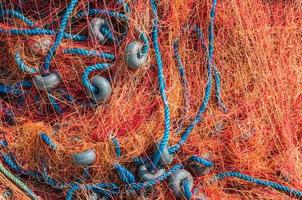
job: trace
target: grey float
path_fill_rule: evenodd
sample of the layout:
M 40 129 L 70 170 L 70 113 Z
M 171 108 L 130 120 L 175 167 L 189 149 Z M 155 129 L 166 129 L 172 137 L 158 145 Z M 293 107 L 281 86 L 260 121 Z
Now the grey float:
M 126 63 L 130 68 L 135 69 L 136 69 L 142 66 L 146 63 L 147 59 L 147 54 L 141 54 L 141 50 L 143 46 L 140 42 L 136 41 L 132 41 L 134 42 L 129 43 L 126 48 Z
M 91 149 L 87 150 L 83 152 L 78 153 L 74 153 L 72 156 L 73 160 L 73 163 L 77 166 L 88 166 L 92 164 L 93 164 L 96 159 L 96 155 L 95 150 Z
M 56 71 L 45 76 L 39 75 L 37 75 L 34 77 L 33 78 L 34 85 L 40 90 L 47 90 L 52 89 L 56 87 L 60 84 L 61 80 L 61 78 L 60 76 Z
M 88 90 L 89 97 L 96 103 L 102 103 L 106 101 L 110 96 L 112 92 L 112 89 L 109 81 L 105 78 L 101 76 L 95 76 L 92 80 L 92 85 L 97 88 L 97 92 L 90 91 Z

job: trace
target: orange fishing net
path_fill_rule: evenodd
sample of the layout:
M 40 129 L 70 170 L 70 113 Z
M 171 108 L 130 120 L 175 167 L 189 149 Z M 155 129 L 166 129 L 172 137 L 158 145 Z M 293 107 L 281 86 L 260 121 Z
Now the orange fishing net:
M 226 0 L 217 2 L 214 32 L 215 36 L 215 51 L 213 60 L 221 75 L 222 98 L 229 111 L 225 113 L 216 105 L 214 92 L 202 120 L 192 132 L 188 140 L 180 152 L 176 154 L 173 163 L 184 163 L 192 155 L 205 156 L 216 165 L 207 175 L 194 176 L 194 187 L 196 191 L 193 198 L 224 199 L 288 199 L 287 195 L 281 192 L 236 179 L 230 178 L 217 182 L 212 181 L 213 175 L 226 171 L 236 171 L 256 177 L 277 182 L 290 188 L 302 189 L 302 156 L 301 152 L 302 120 L 302 0 L 280 1 L 248 0 L 246 1 Z M 159 92 L 155 54 L 152 44 L 145 65 L 137 70 L 130 69 L 125 62 L 125 51 L 127 44 L 139 37 L 138 29 L 145 32 L 151 44 L 152 21 L 153 17 L 149 1 L 126 1 L 131 9 L 131 13 L 125 13 L 130 18 L 127 35 L 119 45 L 103 45 L 89 40 L 84 42 L 63 39 L 51 64 L 52 69 L 60 72 L 63 80 L 58 89 L 49 93 L 38 89 L 22 87 L 26 94 L 1 94 L 0 115 L 2 119 L 1 138 L 7 140 L 9 146 L 0 150 L 5 153 L 12 152 L 22 168 L 42 172 L 47 165 L 47 175 L 62 182 L 84 181 L 88 183 L 107 182 L 122 183 L 113 166 L 117 162 L 122 164 L 135 174 L 137 168 L 132 162 L 135 157 L 152 155 L 154 144 L 161 139 L 164 128 L 164 109 Z M 169 146 L 175 145 L 180 139 L 181 134 L 194 118 L 203 98 L 207 81 L 206 67 L 207 57 L 192 30 L 183 27 L 197 24 L 204 33 L 204 38 L 208 38 L 208 26 L 210 19 L 211 1 L 203 0 L 165 0 L 157 2 L 159 22 L 159 40 L 163 63 L 164 76 L 167 82 L 166 90 L 171 114 L 171 131 Z M 43 63 L 44 58 L 55 39 L 55 35 L 43 35 L 31 36 L 24 34 L 14 35 L 0 32 L 0 84 L 13 85 L 22 80 L 31 80 L 35 75 L 23 73 L 15 62 L 15 53 L 18 52 L 26 64 L 38 70 Z M 94 106 L 89 98 L 81 80 L 82 74 L 87 66 L 106 62 L 101 58 L 64 54 L 65 48 L 80 48 L 115 54 L 115 60 L 110 69 L 95 71 L 89 76 L 102 75 L 108 79 L 112 87 L 112 94 L 107 102 Z M 11 0 L 1 2 L 3 9 L 19 9 L 28 18 L 36 22 L 37 27 L 42 26 L 52 30 L 58 30 L 64 11 L 70 2 L 55 0 L 47 1 L 29 0 L 21 2 Z M 174 199 L 167 181 L 157 185 L 149 191 L 130 195 L 126 190 L 111 198 L 122 199 Z M 80 0 L 71 15 L 71 19 L 81 11 L 87 12 L 90 8 L 112 10 L 124 13 L 122 6 L 115 1 Z M 43 183 L 30 178 L 20 176 L 42 199 L 65 199 L 67 189 L 57 191 Z M 73 153 L 81 152 L 89 149 L 95 149 L 97 159 L 89 168 L 89 178 L 83 178 L 83 167 L 75 166 L 72 159 Z M 65 32 L 71 34 L 88 35 L 89 21 L 94 17 L 86 16 L 80 19 L 71 20 Z M 188 96 L 184 96 L 184 88 L 174 55 L 173 42 L 179 39 L 179 51 L 185 71 L 188 85 L 187 90 Z M 21 29 L 27 26 L 22 20 L 6 16 L 0 19 L 0 30 Z M 8 187 L 13 190 L 14 199 L 28 199 L 25 194 L 21 195 L 20 191 L 0 175 L 0 190 Z M 52 151 L 40 138 L 42 132 L 47 134 L 56 145 L 56 151 Z M 117 158 L 111 140 L 112 134 L 119 141 L 122 155 Z M 84 199 L 92 198 L 87 190 L 79 190 L 73 198 Z M 59 114 L 51 101 L 52 97 L 63 111 Z M 113 23 L 123 23 L 111 17 Z M 72 100 L 67 100 L 66 96 L 73 96 Z M 13 122 L 8 120 L 9 115 L 13 118 Z M 11 109 L 12 116 L 6 111 Z

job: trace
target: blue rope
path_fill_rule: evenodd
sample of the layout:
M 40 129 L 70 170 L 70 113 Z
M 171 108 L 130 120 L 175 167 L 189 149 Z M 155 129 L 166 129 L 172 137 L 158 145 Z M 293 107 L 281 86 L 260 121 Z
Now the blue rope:
M 26 170 L 22 169 L 14 160 L 16 158 L 14 158 L 10 155 L 8 155 L 1 153 L 1 155 L 5 164 L 11 169 L 17 172 L 22 174 L 33 178 L 39 181 L 40 182 L 44 182 L 48 185 L 55 189 L 59 189 L 61 190 L 69 186 L 69 184 L 66 184 L 59 182 L 52 178 L 47 175 L 43 174 L 40 173 L 36 171 Z
M 123 5 L 125 12 L 127 13 L 131 12 L 131 8 L 130 7 L 125 1 L 126 0 L 118 0 L 119 3 Z
M 165 126 L 165 128 L 164 133 L 160 142 L 159 145 L 158 151 L 154 152 L 153 159 L 153 163 L 155 167 L 158 163 L 160 159 L 160 155 L 164 148 L 168 145 L 168 141 L 170 136 L 170 110 L 167 98 L 167 95 L 165 90 L 166 86 L 163 70 L 163 66 L 161 56 L 161 54 L 158 41 L 158 23 L 159 23 L 157 10 L 157 6 L 155 2 L 155 0 L 150 0 L 152 10 L 154 17 L 153 22 L 152 35 L 153 45 L 157 62 L 158 68 L 158 76 L 159 88 L 161 96 L 164 106 Z
M 123 182 L 127 184 L 131 184 L 136 182 L 135 179 L 134 175 L 128 170 L 125 167 L 118 163 L 117 163 L 113 165 L 115 166 L 114 167 L 117 171 L 119 176 L 122 181 Z
M 118 194 L 119 192 L 119 188 L 116 184 L 112 183 L 96 183 L 98 184 L 86 185 L 84 186 L 86 190 L 91 190 L 96 193 L 111 197 Z
M 15 123 L 15 118 L 14 114 L 12 110 L 8 108 L 2 108 L 2 109 L 4 112 L 4 116 L 5 122 L 9 124 L 10 125 L 14 125 Z
M 148 55 L 149 47 L 150 49 L 149 42 L 147 35 L 143 32 L 140 32 L 139 39 L 140 37 L 140 39 L 143 43 L 143 45 L 139 52 L 138 57 L 140 58 L 146 55 L 147 53 Z
M 231 172 L 226 172 L 218 174 L 215 176 L 215 180 L 220 180 L 229 177 L 234 177 L 250 182 L 255 184 L 264 186 L 269 187 L 274 189 L 285 193 L 289 195 L 297 198 L 301 198 L 302 196 L 302 191 L 299 191 L 288 187 L 272 181 L 263 180 L 251 177 L 251 176 L 246 175 L 239 172 L 233 171 L 229 171 Z
M 67 194 L 66 199 L 72 199 L 73 195 L 73 193 L 80 189 L 92 190 L 96 193 L 99 194 L 103 194 L 108 196 L 115 195 L 119 192 L 119 189 L 117 185 L 112 183 L 99 183 L 90 185 L 88 184 L 84 184 L 81 188 L 80 186 L 73 183 L 69 183 L 67 184 L 61 183 L 53 179 L 46 174 L 42 174 L 36 171 L 24 170 L 13 160 L 11 156 L 5 154 L 1 154 L 4 161 L 9 167 L 15 171 L 33 178 L 38 180 L 38 181 L 47 183 L 50 186 L 55 189 L 59 189 L 61 190 L 65 188 L 72 187 L 68 190 Z
M 184 66 L 182 62 L 182 60 L 179 53 L 179 40 L 176 40 L 173 45 L 175 60 L 176 58 L 178 68 L 182 81 L 183 87 L 184 85 L 185 98 L 186 104 L 185 102 L 185 107 L 188 109 L 187 107 L 189 107 L 188 96 L 189 96 L 188 91 L 188 80 L 187 80 Z
M 191 199 L 193 195 L 190 189 L 188 180 L 187 179 L 183 181 L 182 184 L 184 190 L 182 191 L 184 191 L 184 195 L 187 200 L 190 200 Z
M 202 115 L 205 111 L 210 98 L 210 93 L 212 82 L 212 81 L 209 75 L 211 75 L 211 70 L 208 66 L 208 79 L 205 92 L 205 96 L 202 103 L 200 108 L 199 108 L 198 112 L 193 121 L 185 130 L 181 137 L 181 140 L 175 145 L 169 148 L 169 153 L 172 154 L 173 154 L 180 150 L 180 148 L 184 145 L 190 134 L 197 124 L 201 121 Z M 209 64 L 208 65 L 209 67 Z
M 74 20 L 77 18 L 80 18 L 84 16 L 102 15 L 105 15 L 109 17 L 113 17 L 119 19 L 119 20 L 128 21 L 128 17 L 125 15 L 124 14 L 113 11 L 108 10 L 96 9 L 91 9 L 86 12 L 82 11 L 77 14 L 75 18 L 71 19 Z M 114 42 L 118 43 L 120 42 L 118 38 L 115 37 L 113 32 L 111 31 L 109 26 L 107 25 L 106 26 L 102 26 L 100 29 L 100 32 L 110 41 L 114 41 Z M 125 32 L 123 35 L 125 36 Z
M 185 119 L 184 118 L 187 113 L 188 113 L 189 107 L 189 89 L 188 82 L 185 71 L 184 65 L 183 65 L 181 57 L 179 53 L 179 40 L 175 40 L 173 44 L 174 54 L 175 60 L 177 61 L 177 65 L 181 79 L 182 85 L 183 85 L 184 97 L 184 113 L 180 120 L 180 127 L 179 127 L 177 132 L 179 132 L 182 128 L 183 123 Z
M 8 147 L 8 142 L 5 140 L 0 140 L 0 148 L 1 146 L 4 147 Z
M 57 146 L 52 140 L 46 133 L 40 133 L 40 137 L 41 139 L 51 150 L 55 151 L 57 147 Z
M 2 33 L 14 35 L 55 35 L 56 33 L 55 31 L 51 30 L 43 29 L 39 28 L 35 28 L 33 29 L 12 29 L 8 30 L 0 29 L 0 33 Z M 74 34 L 63 33 L 63 38 L 66 39 L 70 39 L 76 41 L 85 41 L 89 38 L 87 36 L 83 36 Z
M 113 32 L 111 31 L 109 26 L 107 25 L 103 25 L 102 27 L 101 25 L 100 31 L 108 41 L 117 41 L 117 39 L 115 37 Z
M 93 50 L 88 50 L 76 48 L 72 48 L 70 49 L 66 49 L 65 48 L 64 53 L 69 54 L 81 55 L 90 56 L 94 56 L 99 57 L 113 61 L 115 58 L 113 54 L 100 52 Z M 82 81 L 84 86 L 91 91 L 96 92 L 97 92 L 97 89 L 90 83 L 89 78 L 89 74 L 93 71 L 98 70 L 102 70 L 107 69 L 111 65 L 103 63 L 105 64 L 97 64 L 92 66 L 88 66 L 84 71 L 82 77 Z
M 215 93 L 216 99 L 220 108 L 224 111 L 222 112 L 228 112 L 228 110 L 226 106 L 224 104 L 221 97 L 221 79 L 220 74 L 215 64 L 213 64 L 213 68 L 216 88 L 216 92 Z
M 0 94 L 7 94 L 11 93 L 12 89 L 13 91 L 12 87 L 9 86 L 2 83 L 0 83 Z
M 117 137 L 113 137 L 112 136 L 111 141 L 114 147 L 115 151 L 117 157 L 119 158 L 121 155 L 120 143 L 119 142 L 116 138 Z
M 67 48 L 69 49 L 65 49 L 64 52 L 66 54 L 82 55 L 85 56 L 98 57 L 110 60 L 114 60 L 115 58 L 115 56 L 113 54 L 109 53 L 100 52 L 93 50 L 89 50 L 78 48 Z
M 32 82 L 28 80 L 23 80 L 21 81 L 16 83 L 15 86 L 16 87 L 29 87 L 29 88 L 33 86 Z
M 66 198 L 64 199 L 68 200 L 72 200 L 73 198 L 74 193 L 81 188 L 80 187 L 80 186 L 76 184 L 75 184 L 67 191 Z
M 206 167 L 212 167 L 214 166 L 213 162 L 207 160 L 202 158 L 195 155 L 191 156 L 189 159 L 189 161 L 194 162 L 196 162 L 205 166 Z
M 207 107 L 210 98 L 212 83 L 212 62 L 214 50 L 214 26 L 215 12 L 216 4 L 217 4 L 216 0 L 212 0 L 212 7 L 210 13 L 209 35 L 209 49 L 207 63 L 207 76 L 208 78 L 205 90 L 205 95 L 201 105 L 197 113 L 197 114 L 192 122 L 185 130 L 181 137 L 180 141 L 175 145 L 169 148 L 169 153 L 173 154 L 180 150 L 180 148 L 184 145 L 188 138 L 190 134 L 197 124 L 201 121 L 203 113 L 204 113 Z
M 160 176 L 152 180 L 146 182 L 131 184 L 131 192 L 139 191 L 141 190 L 150 188 L 159 183 L 167 179 L 176 171 L 183 168 L 184 167 L 180 164 L 174 165 L 171 169 Z
M 29 26 L 34 26 L 34 22 L 29 19 L 19 12 L 14 10 L 5 10 L 1 11 L 0 9 L 0 18 L 4 17 L 6 15 L 14 17 L 21 20 L 22 21 Z
M 51 187 L 55 189 L 63 190 L 64 189 L 69 187 L 69 185 L 68 184 L 64 184 L 60 182 L 59 182 L 52 178 L 47 175 L 43 174 L 40 173 L 36 171 L 32 171 L 26 170 L 21 173 L 27 176 L 31 177 L 37 180 L 42 183 L 44 182 L 45 183 Z
M 38 70 L 34 68 L 30 67 L 26 65 L 18 52 L 16 52 L 15 55 L 15 60 L 20 70 L 26 73 L 28 73 L 33 74 L 38 72 Z
M 0 83 L 0 94 L 2 94 L 6 95 L 11 94 L 17 96 L 21 95 L 21 94 L 26 92 L 23 89 L 22 91 L 22 87 L 31 87 L 32 85 L 32 83 L 30 83 L 27 81 L 23 81 L 16 83 L 17 84 L 11 86 L 9 85 L 5 85 L 4 83 Z
M 13 170 L 20 173 L 21 171 L 22 173 L 22 168 L 14 162 L 12 158 L 8 155 L 1 153 L 2 158 L 6 165 L 12 169 Z
M 105 15 L 109 17 L 112 17 L 126 21 L 128 20 L 128 17 L 124 14 L 114 11 L 98 9 L 89 9 L 88 12 L 86 12 L 82 11 L 77 14 L 75 18 L 80 18 L 86 16 L 103 15 Z
M 37 180 L 42 183 L 44 182 L 51 187 L 55 189 L 63 190 L 64 189 L 68 187 L 70 186 L 68 184 L 64 184 L 60 182 L 59 182 L 54 179 L 50 177 L 46 174 L 38 173 L 40 172 L 27 170 L 22 172 L 23 174 L 33 178 Z
M 104 70 L 109 68 L 110 66 L 110 64 L 104 63 L 100 64 L 97 64 L 90 66 L 87 67 L 84 71 L 82 75 L 82 82 L 84 86 L 85 87 L 89 90 L 95 93 L 98 92 L 98 89 L 91 84 L 89 80 L 89 74 L 94 71 L 99 70 Z
M 133 161 L 135 164 L 135 165 L 139 166 L 143 164 L 145 165 L 149 163 L 152 159 L 153 158 L 147 157 L 135 157 Z
M 220 108 L 225 112 L 229 111 L 228 110 L 224 104 L 221 97 L 221 79 L 220 74 L 215 64 L 213 63 L 212 65 L 214 73 L 215 83 L 215 94 L 217 102 Z M 204 52 L 206 53 L 208 52 L 206 47 L 202 31 L 196 24 L 195 28 L 195 32 L 196 30 L 198 38 L 201 42 L 201 45 Z
M 64 34 L 66 27 L 67 27 L 69 18 L 78 2 L 78 0 L 71 0 L 71 1 L 66 10 L 66 12 L 65 12 L 60 25 L 60 29 L 56 35 L 56 37 L 55 41 L 53 45 L 49 51 L 46 57 L 45 56 L 44 64 L 42 68 L 44 73 L 49 73 L 49 71 L 50 65 L 52 60 L 55 55 L 56 51 L 60 44 L 64 36 Z

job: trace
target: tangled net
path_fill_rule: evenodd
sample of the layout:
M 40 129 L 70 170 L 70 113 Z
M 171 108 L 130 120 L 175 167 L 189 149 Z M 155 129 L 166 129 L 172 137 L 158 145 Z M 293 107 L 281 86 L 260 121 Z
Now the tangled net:
M 0 146 L 1 158 L 0 191 L 3 199 L 176 199 L 275 199 L 302 198 L 302 153 L 302 54 L 302 1 L 227 0 L 219 2 L 203 0 L 124 1 L 72 0 L 67 1 L 12 0 L 0 2 L 0 62 Z M 101 77 L 104 85 L 96 85 L 95 77 Z M 103 94 L 101 86 L 107 88 Z M 137 43 L 139 48 L 132 52 Z

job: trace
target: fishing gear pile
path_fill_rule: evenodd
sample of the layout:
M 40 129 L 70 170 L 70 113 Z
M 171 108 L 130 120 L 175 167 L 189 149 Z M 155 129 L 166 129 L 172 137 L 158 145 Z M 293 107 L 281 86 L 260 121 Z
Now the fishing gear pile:
M 67 199 L 88 199 L 277 199 L 302 198 L 302 33 L 302 0 L 279 1 L 249 0 L 245 1 L 231 0 L 145 0 L 66 0 L 10 0 L 0 2 L 0 173 L 0 199 Z

